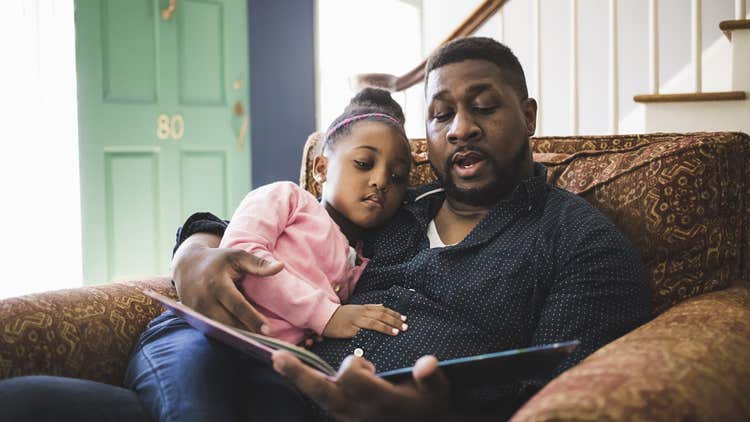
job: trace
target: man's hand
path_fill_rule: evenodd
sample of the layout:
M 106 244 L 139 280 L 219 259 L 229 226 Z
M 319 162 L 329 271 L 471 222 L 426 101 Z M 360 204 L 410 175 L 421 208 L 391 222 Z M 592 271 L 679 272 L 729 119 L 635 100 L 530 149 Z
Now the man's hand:
M 415 364 L 413 378 L 410 382 L 395 385 L 374 375 L 374 366 L 370 362 L 358 357 L 350 356 L 343 362 L 336 377 L 329 377 L 304 364 L 291 354 L 283 351 L 278 351 L 273 354 L 273 365 L 276 370 L 293 381 L 300 390 L 316 402 L 338 421 L 436 421 L 461 420 L 450 410 L 449 384 L 442 372 L 437 367 L 437 360 L 431 356 L 422 357 Z
M 238 249 L 217 248 L 221 238 L 212 234 L 198 233 L 185 240 L 175 253 L 172 262 L 172 274 L 179 297 L 184 304 L 209 317 L 230 325 L 246 328 L 253 332 L 268 332 L 267 320 L 244 298 L 235 283 L 239 281 L 247 274 L 266 276 L 276 274 L 284 267 L 281 262 L 270 262 Z
M 343 305 L 338 307 L 325 327 L 322 334 L 324 337 L 337 338 L 351 338 L 355 336 L 360 329 L 368 329 L 394 336 L 407 329 L 406 317 L 391 309 L 385 307 L 381 304 L 367 304 L 365 305 Z

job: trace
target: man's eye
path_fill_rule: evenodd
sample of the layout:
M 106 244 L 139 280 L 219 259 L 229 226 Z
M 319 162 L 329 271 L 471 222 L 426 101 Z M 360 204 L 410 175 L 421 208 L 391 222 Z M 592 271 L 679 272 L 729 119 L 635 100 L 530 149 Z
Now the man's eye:
M 355 164 L 356 167 L 362 169 L 368 169 L 372 168 L 372 164 L 368 162 L 364 161 L 357 160 L 353 160 Z
M 452 113 L 450 112 L 442 112 L 438 113 L 435 113 L 432 118 L 440 122 L 444 122 L 451 118 Z
M 479 113 L 482 114 L 491 114 L 498 108 L 495 106 L 486 107 L 482 107 L 477 106 L 473 108 Z

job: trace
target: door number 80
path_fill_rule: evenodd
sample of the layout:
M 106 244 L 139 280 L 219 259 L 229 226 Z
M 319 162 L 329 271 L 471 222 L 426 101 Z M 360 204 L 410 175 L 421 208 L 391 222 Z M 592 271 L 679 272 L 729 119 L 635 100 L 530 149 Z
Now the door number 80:
M 162 140 L 170 138 L 175 140 L 179 140 L 183 137 L 185 128 L 184 124 L 184 120 L 181 114 L 176 114 L 170 117 L 165 114 L 160 114 L 157 118 L 157 138 Z

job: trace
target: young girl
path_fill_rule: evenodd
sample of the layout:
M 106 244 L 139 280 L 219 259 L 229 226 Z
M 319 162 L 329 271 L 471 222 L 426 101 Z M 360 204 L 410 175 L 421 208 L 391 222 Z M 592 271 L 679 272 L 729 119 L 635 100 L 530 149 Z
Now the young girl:
M 327 129 L 321 154 L 313 160 L 313 174 L 316 181 L 322 183 L 322 197 L 320 202 L 311 194 L 291 182 L 278 182 L 261 187 L 249 193 L 235 212 L 221 242 L 221 247 L 241 248 L 260 257 L 285 263 L 284 269 L 272 277 L 246 276 L 239 285 L 243 293 L 268 320 L 271 336 L 296 344 L 304 340 L 309 332 L 333 338 L 352 338 L 362 327 L 394 336 L 407 328 L 406 317 L 381 305 L 344 305 L 368 261 L 355 248 L 364 230 L 379 226 L 392 216 L 400 205 L 407 186 L 411 160 L 409 144 L 404 132 L 402 109 L 385 90 L 365 89 L 354 97 L 344 111 Z

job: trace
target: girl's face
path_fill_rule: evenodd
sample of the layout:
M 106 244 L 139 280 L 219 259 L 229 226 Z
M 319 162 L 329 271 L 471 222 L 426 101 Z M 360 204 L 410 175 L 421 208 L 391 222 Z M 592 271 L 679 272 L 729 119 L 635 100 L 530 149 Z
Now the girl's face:
M 380 225 L 394 214 L 400 205 L 407 187 L 410 164 L 410 152 L 402 137 L 397 131 L 385 124 L 373 121 L 356 122 L 350 129 L 350 134 L 338 139 L 330 150 L 323 156 L 316 157 L 314 164 L 315 175 L 322 181 L 322 203 L 326 208 L 331 207 L 354 225 L 364 228 L 372 228 Z

